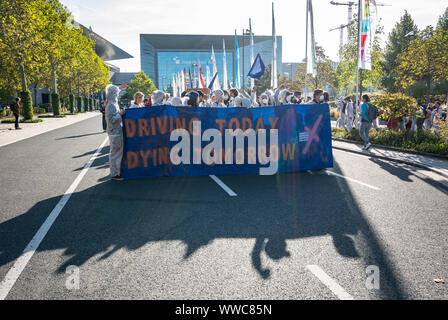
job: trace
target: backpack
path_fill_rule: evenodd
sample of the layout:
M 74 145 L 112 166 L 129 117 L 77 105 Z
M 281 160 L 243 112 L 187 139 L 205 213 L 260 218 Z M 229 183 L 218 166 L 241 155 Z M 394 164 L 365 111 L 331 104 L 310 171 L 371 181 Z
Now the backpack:
M 376 120 L 379 116 L 379 111 L 378 107 L 375 106 L 370 103 L 368 105 L 368 113 L 367 117 L 372 121 Z

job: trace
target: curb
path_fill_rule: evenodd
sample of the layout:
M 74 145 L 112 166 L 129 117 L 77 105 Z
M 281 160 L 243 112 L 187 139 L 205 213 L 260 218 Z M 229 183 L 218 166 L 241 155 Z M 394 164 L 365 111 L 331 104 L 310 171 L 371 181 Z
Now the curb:
M 379 148 L 387 150 L 394 151 L 411 154 L 423 156 L 436 158 L 444 160 L 448 160 L 448 156 L 444 155 L 440 155 L 429 153 L 422 152 L 403 149 L 398 148 L 394 147 L 372 144 L 373 147 Z M 343 139 L 341 138 L 332 138 L 332 140 L 336 141 L 349 143 L 359 145 L 363 145 L 363 143 L 362 142 Z
M 373 154 L 339 147 L 332 146 L 333 149 L 335 149 L 351 153 L 362 155 L 368 157 L 376 158 L 380 159 L 408 165 L 428 170 L 433 172 L 448 179 L 448 174 L 446 174 L 432 167 L 417 163 L 405 160 L 394 158 L 387 157 Z M 362 143 L 358 143 L 341 139 L 331 139 L 337 141 L 350 143 L 358 145 L 362 145 Z M 390 149 L 390 150 L 403 152 L 403 151 L 395 149 Z M 378 146 L 376 147 L 383 148 L 382 146 Z M 375 145 L 371 144 L 373 145 L 371 146 L 377 146 Z M 418 155 L 419 153 L 414 153 Z M 445 159 L 446 161 L 446 158 L 442 158 Z

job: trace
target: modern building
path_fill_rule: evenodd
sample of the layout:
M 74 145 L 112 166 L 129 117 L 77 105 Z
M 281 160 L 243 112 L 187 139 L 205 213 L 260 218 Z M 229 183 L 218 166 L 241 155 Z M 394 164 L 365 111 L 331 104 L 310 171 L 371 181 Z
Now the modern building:
M 306 63 L 292 63 L 294 62 L 288 63 L 286 62 L 282 64 L 282 68 L 283 72 L 279 74 L 283 77 L 285 77 L 291 79 L 295 79 L 296 77 L 297 72 L 300 65 L 304 65 Z
M 209 70 L 209 80 L 213 75 L 211 59 L 213 47 L 217 65 L 219 81 L 222 83 L 223 76 L 223 39 L 225 42 L 226 54 L 227 74 L 229 85 L 233 85 L 236 79 L 235 42 L 235 35 L 191 35 L 169 34 L 140 34 L 141 69 L 151 78 L 157 87 L 163 90 L 169 87 L 172 79 L 179 72 L 186 71 L 187 76 L 195 70 L 196 80 L 198 77 L 198 63 L 200 62 L 203 70 L 204 78 L 206 78 L 207 66 Z M 238 39 L 240 74 L 241 82 L 247 84 L 249 80 L 247 76 L 251 67 L 250 54 L 250 37 L 239 35 Z M 273 50 L 273 36 L 254 36 L 254 57 L 259 53 L 266 66 L 272 64 Z M 278 72 L 282 75 L 282 37 L 277 35 L 277 60 Z

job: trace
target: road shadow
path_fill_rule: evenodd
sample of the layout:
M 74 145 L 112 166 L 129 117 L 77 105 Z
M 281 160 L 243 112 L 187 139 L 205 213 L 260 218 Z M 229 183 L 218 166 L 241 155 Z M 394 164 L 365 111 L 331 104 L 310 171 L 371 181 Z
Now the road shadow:
M 377 158 L 370 157 L 370 162 L 371 161 L 379 166 L 383 170 L 387 171 L 388 173 L 397 177 L 403 181 L 408 182 L 414 182 L 411 178 L 415 178 L 421 181 L 426 183 L 444 194 L 448 195 L 448 187 L 441 183 L 417 171 L 420 170 L 425 170 L 405 164 L 394 163 Z
M 63 274 L 69 265 L 81 266 L 94 257 L 99 256 L 101 261 L 107 259 L 120 249 L 134 251 L 150 243 L 164 241 L 182 241 L 186 246 L 184 259 L 188 259 L 200 249 L 205 247 L 216 239 L 255 239 L 255 244 L 249 261 L 262 279 L 269 279 L 273 272 L 262 264 L 260 255 L 264 252 L 271 260 L 294 259 L 287 247 L 287 240 L 331 235 L 335 249 L 339 255 L 352 259 L 362 259 L 366 264 L 379 266 L 381 273 L 381 289 L 378 294 L 382 299 L 404 299 L 407 295 L 400 282 L 381 242 L 358 206 L 345 180 L 318 172 L 314 174 L 284 174 L 273 176 L 232 176 L 233 182 L 239 181 L 238 187 L 248 191 L 231 199 L 207 177 L 149 179 L 119 182 L 105 181 L 74 194 L 37 251 L 63 250 L 66 260 L 58 269 Z M 30 219 L 43 222 L 49 213 L 49 203 L 53 207 L 59 196 L 39 202 L 25 214 L 0 224 L 0 266 L 4 266 L 18 258 L 40 225 L 29 226 Z M 304 265 L 308 261 L 297 261 L 298 265 Z M 336 162 L 334 171 L 341 172 Z M 95 161 L 95 166 L 101 166 L 101 161 Z
M 104 134 L 106 133 L 102 131 L 100 132 L 87 134 L 72 136 L 65 137 L 61 138 L 57 138 L 56 140 L 61 140 L 74 139 L 90 136 Z

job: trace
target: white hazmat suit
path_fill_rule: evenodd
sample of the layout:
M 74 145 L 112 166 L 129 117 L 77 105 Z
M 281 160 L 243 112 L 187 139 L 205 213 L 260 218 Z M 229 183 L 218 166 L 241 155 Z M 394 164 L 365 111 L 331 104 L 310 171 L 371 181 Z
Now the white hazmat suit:
M 121 163 L 123 155 L 123 139 L 122 122 L 122 118 L 120 114 L 120 110 L 118 104 L 118 98 L 120 90 L 117 86 L 111 85 L 106 88 L 106 94 L 108 103 L 106 107 L 107 134 L 108 134 L 110 145 L 110 153 L 109 157 L 111 177 L 121 176 Z

